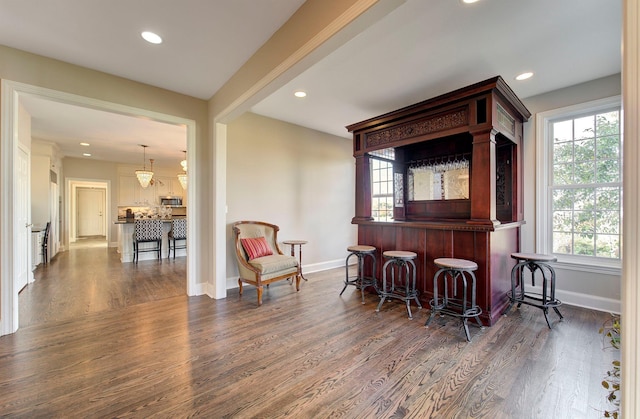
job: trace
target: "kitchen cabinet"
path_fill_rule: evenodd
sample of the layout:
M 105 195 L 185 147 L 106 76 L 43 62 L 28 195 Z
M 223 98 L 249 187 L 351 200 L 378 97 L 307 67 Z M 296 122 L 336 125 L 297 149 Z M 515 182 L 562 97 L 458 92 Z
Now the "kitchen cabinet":
M 172 177 L 168 176 L 158 176 L 156 184 L 157 188 L 157 196 L 175 196 L 182 197 L 184 192 L 176 175 Z
M 118 205 L 133 205 L 138 206 L 145 205 L 156 205 L 158 193 L 157 193 L 155 185 L 150 185 L 146 188 L 141 187 L 136 177 L 134 176 L 121 175 L 119 178 L 119 182 Z
M 119 184 L 118 205 L 136 205 L 136 191 L 136 184 L 139 186 L 136 176 L 119 176 Z
M 138 181 L 136 191 L 137 189 L 137 201 L 140 204 L 149 205 L 153 205 L 157 204 L 157 194 L 155 185 L 150 185 L 146 188 L 141 187 Z

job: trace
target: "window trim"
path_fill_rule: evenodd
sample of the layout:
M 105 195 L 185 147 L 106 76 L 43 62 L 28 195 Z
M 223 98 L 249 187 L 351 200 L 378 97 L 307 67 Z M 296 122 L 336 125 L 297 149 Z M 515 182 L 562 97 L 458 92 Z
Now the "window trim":
M 550 187 L 549 183 L 552 166 L 550 159 L 550 121 L 562 118 L 568 118 L 600 111 L 613 107 L 620 107 L 620 128 L 622 137 L 622 108 L 621 95 L 601 99 L 541 112 L 536 115 L 536 161 L 535 174 L 537 179 L 536 186 L 536 252 L 546 254 L 553 254 L 558 260 L 556 266 L 563 269 L 592 272 L 610 275 L 621 275 L 621 259 L 615 260 L 585 256 L 556 254 L 552 252 L 551 241 L 551 202 L 548 191 Z M 622 201 L 620 208 L 622 214 Z M 620 227 L 622 229 L 622 217 Z
M 388 164 L 390 167 L 384 170 L 391 170 L 391 179 L 384 182 L 391 183 L 387 186 L 391 193 L 383 194 L 374 194 L 374 177 L 373 172 L 377 169 L 374 169 L 373 164 L 370 164 L 371 178 L 371 200 L 372 206 L 371 215 L 375 222 L 393 222 L 394 220 L 395 197 L 394 182 L 394 161 L 387 158 L 371 155 L 369 157 L 370 161 L 374 160 Z M 383 197 L 386 199 L 391 198 L 391 215 L 383 220 L 379 219 L 381 217 L 374 217 L 373 202 L 375 198 Z

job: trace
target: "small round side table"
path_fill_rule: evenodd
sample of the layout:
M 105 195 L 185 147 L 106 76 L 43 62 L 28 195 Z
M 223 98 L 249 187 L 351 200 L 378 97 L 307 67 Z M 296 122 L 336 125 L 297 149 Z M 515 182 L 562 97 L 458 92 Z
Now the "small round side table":
M 287 240 L 282 242 L 284 243 L 282 244 L 290 245 L 291 247 L 291 256 L 295 256 L 295 246 L 298 245 L 298 247 L 299 251 L 298 251 L 300 267 L 300 273 L 302 278 L 306 281 L 307 281 L 302 272 L 302 245 L 309 243 L 307 242 L 309 241 L 301 240 Z

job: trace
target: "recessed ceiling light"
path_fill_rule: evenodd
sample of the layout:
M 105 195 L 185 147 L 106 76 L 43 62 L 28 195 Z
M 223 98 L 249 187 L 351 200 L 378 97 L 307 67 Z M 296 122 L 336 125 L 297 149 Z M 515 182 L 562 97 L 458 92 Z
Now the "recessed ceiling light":
M 515 77 L 516 80 L 520 81 L 528 79 L 532 77 L 533 76 L 533 72 L 524 72 Z
M 306 92 L 302 91 L 298 91 L 294 92 L 294 95 L 299 98 L 302 98 L 307 96 Z
M 480 1 L 478 0 L 461 0 L 464 1 L 462 2 L 466 4 L 470 4 Z
M 88 157 L 89 157 L 93 154 L 89 153 L 83 153 L 83 156 Z
M 141 33 L 142 38 L 149 42 L 153 44 L 158 44 L 162 43 L 162 38 L 158 35 L 152 32 L 146 31 Z
M 90 146 L 90 144 L 85 142 L 81 142 L 80 145 L 83 146 Z

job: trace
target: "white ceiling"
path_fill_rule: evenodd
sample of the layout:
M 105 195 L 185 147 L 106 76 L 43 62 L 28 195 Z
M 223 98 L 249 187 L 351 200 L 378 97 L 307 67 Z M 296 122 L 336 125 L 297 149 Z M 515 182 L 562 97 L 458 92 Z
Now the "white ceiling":
M 500 74 L 521 98 L 620 72 L 621 0 L 483 0 L 468 6 L 457 0 L 409 0 L 252 108 L 255 113 L 348 138 L 345 126 Z M 43 55 L 208 100 L 228 79 L 305 1 L 299 0 L 60 0 L 0 0 L 0 44 Z M 80 155 L 79 141 L 91 140 L 92 158 L 141 164 L 141 144 L 149 144 L 147 157 L 178 159 L 185 148 L 184 128 L 31 98 L 24 104 L 32 116 L 32 136 L 59 144 L 64 155 Z M 166 41 L 160 45 L 146 44 L 138 35 L 143 30 L 157 31 Z M 519 83 L 513 78 L 522 71 L 534 71 L 534 78 Z M 292 93 L 301 88 L 309 93 L 305 99 L 296 99 Z

